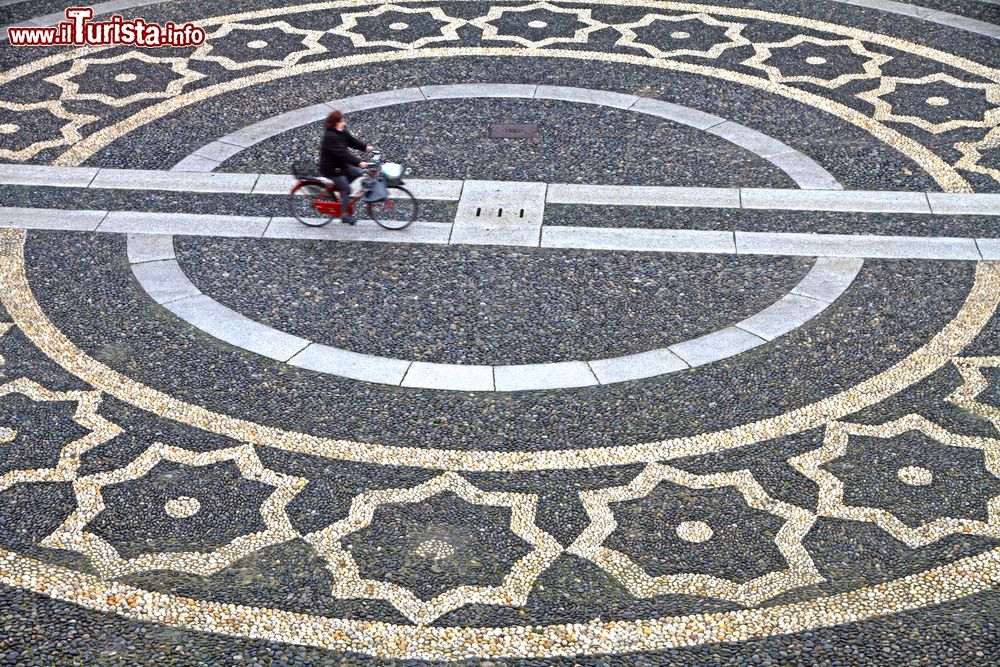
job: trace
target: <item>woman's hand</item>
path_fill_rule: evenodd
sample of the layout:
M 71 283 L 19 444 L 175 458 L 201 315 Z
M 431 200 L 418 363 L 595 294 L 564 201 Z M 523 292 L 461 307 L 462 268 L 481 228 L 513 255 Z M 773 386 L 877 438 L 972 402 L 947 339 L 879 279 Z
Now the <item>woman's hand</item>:
M 362 161 L 362 162 L 359 163 L 359 167 L 363 169 L 368 167 L 369 166 L 367 162 Z
M 376 148 L 370 145 L 367 145 L 366 148 L 366 152 L 374 152 Z

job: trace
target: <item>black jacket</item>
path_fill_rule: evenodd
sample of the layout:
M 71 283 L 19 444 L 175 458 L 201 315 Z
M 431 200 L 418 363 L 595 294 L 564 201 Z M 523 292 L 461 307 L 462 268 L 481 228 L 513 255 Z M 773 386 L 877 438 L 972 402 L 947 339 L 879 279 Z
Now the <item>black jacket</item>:
M 348 152 L 348 147 L 363 151 L 367 148 L 366 144 L 357 139 L 346 130 L 326 129 L 321 144 L 319 170 L 321 174 L 329 178 L 339 175 L 340 171 L 345 164 L 359 166 L 361 159 Z

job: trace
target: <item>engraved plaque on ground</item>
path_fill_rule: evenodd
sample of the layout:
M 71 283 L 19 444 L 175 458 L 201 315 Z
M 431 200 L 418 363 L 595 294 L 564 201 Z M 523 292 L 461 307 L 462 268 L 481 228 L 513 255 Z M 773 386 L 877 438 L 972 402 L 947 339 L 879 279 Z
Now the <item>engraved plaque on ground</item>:
M 489 134 L 490 138 L 506 138 L 511 139 L 534 138 L 538 136 L 537 124 L 531 123 L 494 123 L 490 125 Z

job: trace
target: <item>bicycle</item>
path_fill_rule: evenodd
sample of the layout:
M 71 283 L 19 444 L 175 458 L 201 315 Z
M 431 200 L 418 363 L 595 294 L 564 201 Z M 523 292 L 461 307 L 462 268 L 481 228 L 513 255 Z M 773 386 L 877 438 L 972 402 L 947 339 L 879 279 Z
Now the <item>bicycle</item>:
M 384 228 L 395 230 L 404 229 L 416 219 L 418 207 L 416 198 L 402 184 L 403 167 L 395 163 L 382 163 L 380 153 L 376 152 L 368 163 L 359 191 L 351 195 L 348 204 L 348 214 L 354 215 L 358 204 L 363 203 L 368 217 Z M 306 226 L 320 227 L 342 216 L 342 205 L 339 199 L 339 193 L 333 182 L 316 174 L 312 167 L 312 163 L 299 161 L 292 165 L 293 176 L 298 180 L 289 193 L 289 207 L 293 217 Z

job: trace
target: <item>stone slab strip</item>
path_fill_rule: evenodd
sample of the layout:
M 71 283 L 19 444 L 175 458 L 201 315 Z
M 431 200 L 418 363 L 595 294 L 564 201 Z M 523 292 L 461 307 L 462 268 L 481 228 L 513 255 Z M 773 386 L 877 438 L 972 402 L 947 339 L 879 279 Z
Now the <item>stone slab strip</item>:
M 1000 215 L 1000 194 L 985 193 L 981 194 L 935 193 L 928 193 L 927 196 L 931 210 L 934 214 L 943 215 Z
M 174 172 L 147 170 L 117 169 L 101 169 L 90 184 L 92 188 L 158 190 L 192 192 L 208 192 L 251 193 L 258 177 L 258 174 L 246 174 L 213 172 L 209 173 Z
M 543 226 L 541 247 L 546 248 L 613 250 L 650 252 L 683 252 L 732 254 L 736 252 L 733 232 L 725 231 L 640 229 L 630 228 L 611 228 Z
M 166 308 L 185 321 L 210 335 L 236 347 L 247 350 L 274 360 L 286 362 L 307 346 L 309 341 L 262 324 L 224 306 L 207 295 L 200 294 L 162 304 Z M 133 270 L 137 267 L 152 267 L 155 263 L 133 265 Z
M 688 364 L 665 347 L 644 352 L 606 359 L 588 361 L 592 371 L 601 384 L 607 384 L 644 379 L 683 370 L 689 368 Z
M 197 296 L 201 294 L 200 290 L 190 281 L 175 259 L 164 259 L 166 260 L 153 261 L 131 265 L 132 272 L 139 283 L 152 299 L 161 305 L 165 305 L 177 300 Z
M 592 104 L 628 110 L 640 99 L 639 96 L 607 91 L 560 86 L 538 85 L 534 94 L 534 98 Z
M 426 100 L 439 99 L 480 98 L 534 98 L 537 85 L 531 84 L 448 84 L 423 86 L 420 88 Z
M 765 340 L 743 329 L 736 327 L 728 327 L 691 340 L 669 346 L 668 350 L 687 363 L 690 367 L 696 367 L 731 357 L 764 344 Z
M 9 227 L 27 229 L 79 231 L 96 231 L 108 215 L 108 211 L 92 210 L 83 210 L 39 209 L 15 207 L 0 208 L 0 227 Z
M 128 234 L 127 239 L 127 253 L 128 261 L 132 264 L 176 259 L 172 235 L 166 235 Z
M 817 211 L 883 213 L 909 213 L 930 214 L 931 210 L 926 194 L 921 192 L 842 191 L 835 192 L 812 190 L 740 188 L 742 207 L 746 209 L 768 209 Z
M 316 372 L 335 375 L 359 381 L 395 385 L 400 385 L 412 362 L 402 360 L 359 353 L 312 342 L 288 361 L 290 365 Z
M 979 249 L 984 260 L 1000 260 L 1000 239 L 977 239 L 976 242 Z
M 562 362 L 500 366 L 494 367 L 495 391 L 520 391 L 543 390 L 595 386 L 600 383 L 586 361 L 566 361 Z
M 322 227 L 309 227 L 290 217 L 273 217 L 263 234 L 262 238 L 363 242 L 442 244 L 448 244 L 452 228 L 452 224 L 417 221 L 402 230 L 388 230 L 369 220 L 359 220 L 356 225 L 347 225 L 334 221 Z
M 932 259 L 977 261 L 982 259 L 975 240 L 970 238 L 885 236 L 824 234 L 745 232 L 737 231 L 735 235 L 738 254 L 758 254 L 855 257 L 890 259 Z
M 110 212 L 97 229 L 102 232 L 133 233 L 234 237 L 261 237 L 270 222 L 269 217 L 243 216 L 224 216 L 197 214 L 136 212 Z
M 788 294 L 763 310 L 739 322 L 735 326 L 747 331 L 767 341 L 771 341 L 803 325 L 830 305 L 829 302 L 819 300 L 796 294 Z
M 791 189 L 600 185 L 532 183 L 546 188 L 545 203 L 658 207 L 733 208 L 793 210 L 824 210 L 842 212 L 865 212 L 1000 216 L 1000 193 L 957 194 L 898 191 L 851 191 L 825 192 Z M 0 164 L 0 184 L 66 187 L 77 187 L 217 193 L 287 194 L 296 180 L 289 174 L 180 173 L 176 171 L 102 169 L 11 164 Z M 406 185 L 417 198 L 450 201 L 460 200 L 464 188 L 470 182 L 442 179 L 406 179 Z M 517 187 L 519 182 L 489 181 L 507 188 Z M 778 155 L 776 159 L 799 159 L 796 153 Z
M 85 188 L 89 186 L 98 172 L 98 168 L 76 167 L 59 167 L 55 166 L 0 163 L 0 183 L 7 185 L 22 185 L 68 187 L 80 187 Z
M 853 282 L 863 266 L 864 260 L 860 258 L 826 257 L 818 257 L 810 271 L 790 292 L 796 294 L 831 303 L 837 299 Z
M 577 184 L 549 184 L 545 202 L 555 204 L 625 205 L 634 206 L 669 207 L 725 208 L 741 208 L 739 188 L 696 188 L 652 186 L 583 185 Z
M 494 391 L 493 367 L 484 365 L 463 365 L 422 362 L 413 362 L 400 385 L 404 387 L 430 389 L 464 391 Z

